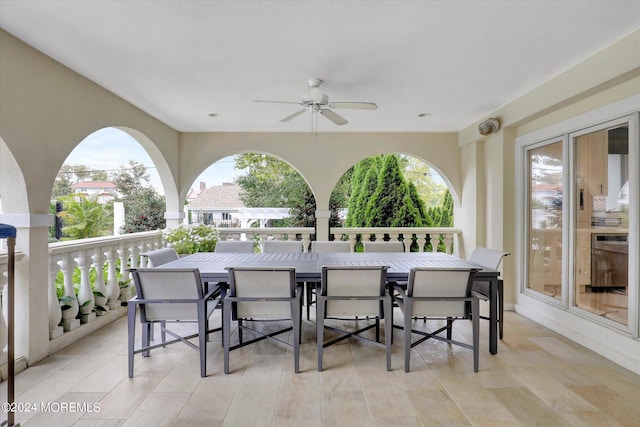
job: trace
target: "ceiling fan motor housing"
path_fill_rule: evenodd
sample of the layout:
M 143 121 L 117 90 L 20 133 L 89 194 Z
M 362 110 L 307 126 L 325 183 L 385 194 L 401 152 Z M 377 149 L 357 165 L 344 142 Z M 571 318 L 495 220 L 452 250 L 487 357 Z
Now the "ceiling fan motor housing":
M 316 87 L 312 87 L 307 94 L 303 94 L 301 101 L 303 105 L 328 105 L 328 97 L 323 91 Z

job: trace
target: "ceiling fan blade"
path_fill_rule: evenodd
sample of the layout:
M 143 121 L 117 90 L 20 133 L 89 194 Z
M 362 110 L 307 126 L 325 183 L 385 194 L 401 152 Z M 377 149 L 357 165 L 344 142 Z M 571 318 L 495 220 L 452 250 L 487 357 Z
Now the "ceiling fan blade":
M 266 100 L 254 100 L 251 102 L 268 103 L 274 103 L 285 104 L 300 105 L 300 103 L 298 102 L 288 101 L 284 101 Z
M 377 110 L 377 104 L 370 102 L 330 102 L 329 107 L 337 109 L 350 109 L 371 110 Z
M 289 121 L 298 116 L 306 111 L 306 109 L 302 109 L 280 120 L 280 122 L 285 122 Z
M 348 123 L 348 121 L 339 115 L 332 111 L 327 109 L 321 109 L 320 112 L 322 115 L 333 122 L 338 125 L 344 125 L 344 124 Z

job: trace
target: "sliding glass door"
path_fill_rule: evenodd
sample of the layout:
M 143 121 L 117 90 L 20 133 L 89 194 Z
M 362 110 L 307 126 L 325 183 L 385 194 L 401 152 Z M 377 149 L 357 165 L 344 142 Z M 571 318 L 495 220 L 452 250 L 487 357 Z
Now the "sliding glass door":
M 575 211 L 574 230 L 573 306 L 591 313 L 628 326 L 629 315 L 629 127 L 626 122 L 589 130 L 571 135 L 574 154 Z

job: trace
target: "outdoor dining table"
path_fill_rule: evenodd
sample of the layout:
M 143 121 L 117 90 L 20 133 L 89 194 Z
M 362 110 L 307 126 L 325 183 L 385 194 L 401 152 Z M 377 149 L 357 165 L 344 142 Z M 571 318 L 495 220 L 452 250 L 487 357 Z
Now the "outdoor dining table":
M 166 268 L 199 268 L 203 282 L 228 282 L 227 267 L 291 267 L 295 268 L 297 282 L 320 282 L 322 266 L 339 265 L 353 266 L 372 265 L 388 265 L 387 280 L 396 282 L 407 281 L 411 268 L 416 267 L 451 268 L 479 268 L 475 280 L 489 282 L 489 320 L 490 324 L 489 349 L 491 354 L 497 354 L 498 334 L 497 311 L 498 299 L 498 271 L 483 269 L 478 265 L 457 257 L 440 252 L 370 253 L 353 252 L 349 253 L 223 253 L 209 252 L 193 254 L 163 265 Z

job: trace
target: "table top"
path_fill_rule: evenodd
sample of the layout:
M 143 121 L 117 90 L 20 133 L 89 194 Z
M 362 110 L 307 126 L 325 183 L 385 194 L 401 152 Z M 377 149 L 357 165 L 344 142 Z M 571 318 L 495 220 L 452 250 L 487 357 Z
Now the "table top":
M 398 253 L 362 253 L 358 252 L 344 253 L 197 253 L 163 265 L 162 267 L 175 268 L 198 268 L 204 281 L 226 281 L 228 277 L 226 267 L 295 267 L 297 279 L 301 281 L 320 281 L 322 265 L 348 265 L 352 266 L 373 265 L 384 265 L 388 266 L 387 276 L 389 280 L 407 280 L 411 268 L 418 267 L 447 268 L 482 268 L 481 266 L 445 253 L 420 252 Z M 476 277 L 497 278 L 499 272 L 485 269 L 476 273 Z

